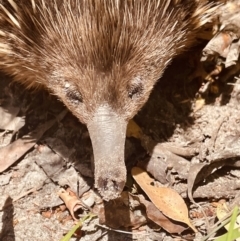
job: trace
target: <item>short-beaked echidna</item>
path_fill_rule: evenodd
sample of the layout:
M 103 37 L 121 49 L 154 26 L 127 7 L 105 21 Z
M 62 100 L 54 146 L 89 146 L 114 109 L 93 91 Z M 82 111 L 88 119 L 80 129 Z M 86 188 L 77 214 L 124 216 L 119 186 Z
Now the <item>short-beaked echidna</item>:
M 137 112 L 147 100 L 154 85 L 174 56 L 178 54 L 192 43 L 195 37 L 196 29 L 208 21 L 215 9 L 204 0 L 51 0 L 0 0 L 0 71 L 12 76 L 14 80 L 21 82 L 27 87 L 35 87 L 42 86 L 58 97 L 79 120 L 87 125 L 92 143 L 94 155 L 94 168 L 95 186 L 105 200 L 115 199 L 121 192 L 126 182 L 126 169 L 124 161 L 124 148 L 127 123 Z

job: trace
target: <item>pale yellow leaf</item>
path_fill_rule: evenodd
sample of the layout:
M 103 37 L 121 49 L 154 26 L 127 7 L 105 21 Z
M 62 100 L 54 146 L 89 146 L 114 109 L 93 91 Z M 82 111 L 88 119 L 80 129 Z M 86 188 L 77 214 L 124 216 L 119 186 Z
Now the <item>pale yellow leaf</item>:
M 201 109 L 202 109 L 205 104 L 205 99 L 201 99 L 203 98 L 196 100 L 194 110 L 194 112 L 196 112 Z
M 143 134 L 141 129 L 134 120 L 130 120 L 128 123 L 127 130 L 127 137 L 134 137 L 138 139 L 142 139 L 141 138 Z

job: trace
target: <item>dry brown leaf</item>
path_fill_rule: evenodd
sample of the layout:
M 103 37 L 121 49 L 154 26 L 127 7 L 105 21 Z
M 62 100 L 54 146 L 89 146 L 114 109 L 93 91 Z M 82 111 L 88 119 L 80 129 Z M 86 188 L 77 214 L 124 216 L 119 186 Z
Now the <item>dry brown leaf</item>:
M 149 201 L 145 200 L 145 198 L 141 195 L 138 196 L 139 200 L 146 208 L 147 217 L 151 220 L 170 233 L 176 233 L 180 234 L 181 233 L 185 230 L 187 229 L 187 225 L 181 222 L 178 222 L 170 219 L 164 215 L 163 214 L 154 204 Z
M 180 179 L 187 179 L 190 166 L 190 164 L 188 160 L 180 156 L 173 153 L 172 150 L 177 150 L 177 152 L 180 148 L 175 147 L 171 148 L 171 147 L 166 145 L 165 143 L 163 144 L 157 143 L 154 147 L 151 152 L 151 158 L 147 161 L 149 162 L 139 162 L 138 165 L 139 167 L 144 169 L 149 173 L 157 180 L 162 184 L 165 184 L 170 182 L 169 172 L 173 172 L 177 174 Z M 180 151 L 181 151 L 183 155 L 183 147 Z M 170 147 L 171 150 L 169 152 L 168 147 Z M 190 152 L 186 153 L 190 155 Z
M 193 196 L 193 188 L 196 184 L 205 179 L 216 171 L 225 166 L 237 167 L 239 168 L 240 167 L 240 163 L 239 159 L 240 157 L 240 153 L 239 148 L 234 148 L 236 149 L 229 150 L 225 150 L 217 152 L 213 154 L 211 154 L 211 162 L 209 163 L 195 163 L 190 165 L 190 167 L 187 182 L 187 187 L 188 197 L 190 201 L 194 203 Z M 213 194 L 215 190 L 213 190 L 212 193 Z
M 188 217 L 188 210 L 186 205 L 184 201 L 180 195 L 174 190 L 169 188 L 163 187 L 158 187 L 151 185 L 154 181 L 145 171 L 140 168 L 136 167 L 132 167 L 132 176 L 148 196 L 149 198 L 158 209 L 165 215 L 173 220 L 185 223 L 190 227 L 196 232 L 197 232 L 196 228 L 192 225 Z
M 28 151 L 31 149 L 47 130 L 51 127 L 58 121 L 62 119 L 66 115 L 67 111 L 68 110 L 63 110 L 55 119 L 47 121 L 47 122 L 41 125 L 40 125 L 33 131 L 12 143 L 4 147 L 0 148 L 0 173 L 4 171 L 14 163 Z

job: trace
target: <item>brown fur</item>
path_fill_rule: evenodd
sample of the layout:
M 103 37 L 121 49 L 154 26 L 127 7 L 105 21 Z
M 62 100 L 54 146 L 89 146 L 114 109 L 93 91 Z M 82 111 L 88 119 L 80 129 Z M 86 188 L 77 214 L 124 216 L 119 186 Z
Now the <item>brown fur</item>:
M 174 56 L 178 54 L 191 44 L 195 36 L 196 29 L 207 21 L 214 10 L 202 0 L 62 0 L 48 1 L 44 0 L 0 0 L 0 69 L 28 87 L 44 86 L 61 99 L 71 112 L 78 117 L 80 121 L 87 124 L 92 139 L 96 166 L 95 175 L 97 187 L 106 200 L 117 197 L 125 184 L 126 172 L 124 165 L 124 143 L 126 124 L 128 120 L 134 116 L 147 100 L 154 85 Z M 116 130 L 116 135 L 121 141 L 116 140 L 112 142 Z M 99 140 L 98 127 L 102 136 Z

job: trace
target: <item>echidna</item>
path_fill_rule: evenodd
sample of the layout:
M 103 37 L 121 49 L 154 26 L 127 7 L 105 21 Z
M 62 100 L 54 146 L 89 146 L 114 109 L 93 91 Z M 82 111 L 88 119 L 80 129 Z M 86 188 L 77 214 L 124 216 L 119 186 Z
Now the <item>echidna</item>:
M 15 80 L 25 84 L 27 88 L 42 86 L 59 97 L 72 113 L 82 122 L 86 124 L 90 134 L 94 153 L 95 176 L 95 186 L 105 200 L 115 199 L 121 192 L 126 182 L 126 169 L 124 161 L 124 148 L 127 122 L 134 116 L 147 100 L 154 85 L 174 56 L 178 54 L 192 43 L 195 37 L 196 29 L 209 20 L 212 13 L 215 9 L 204 0 L 51 0 L 0 0 L 0 69 L 5 73 L 12 76 Z

